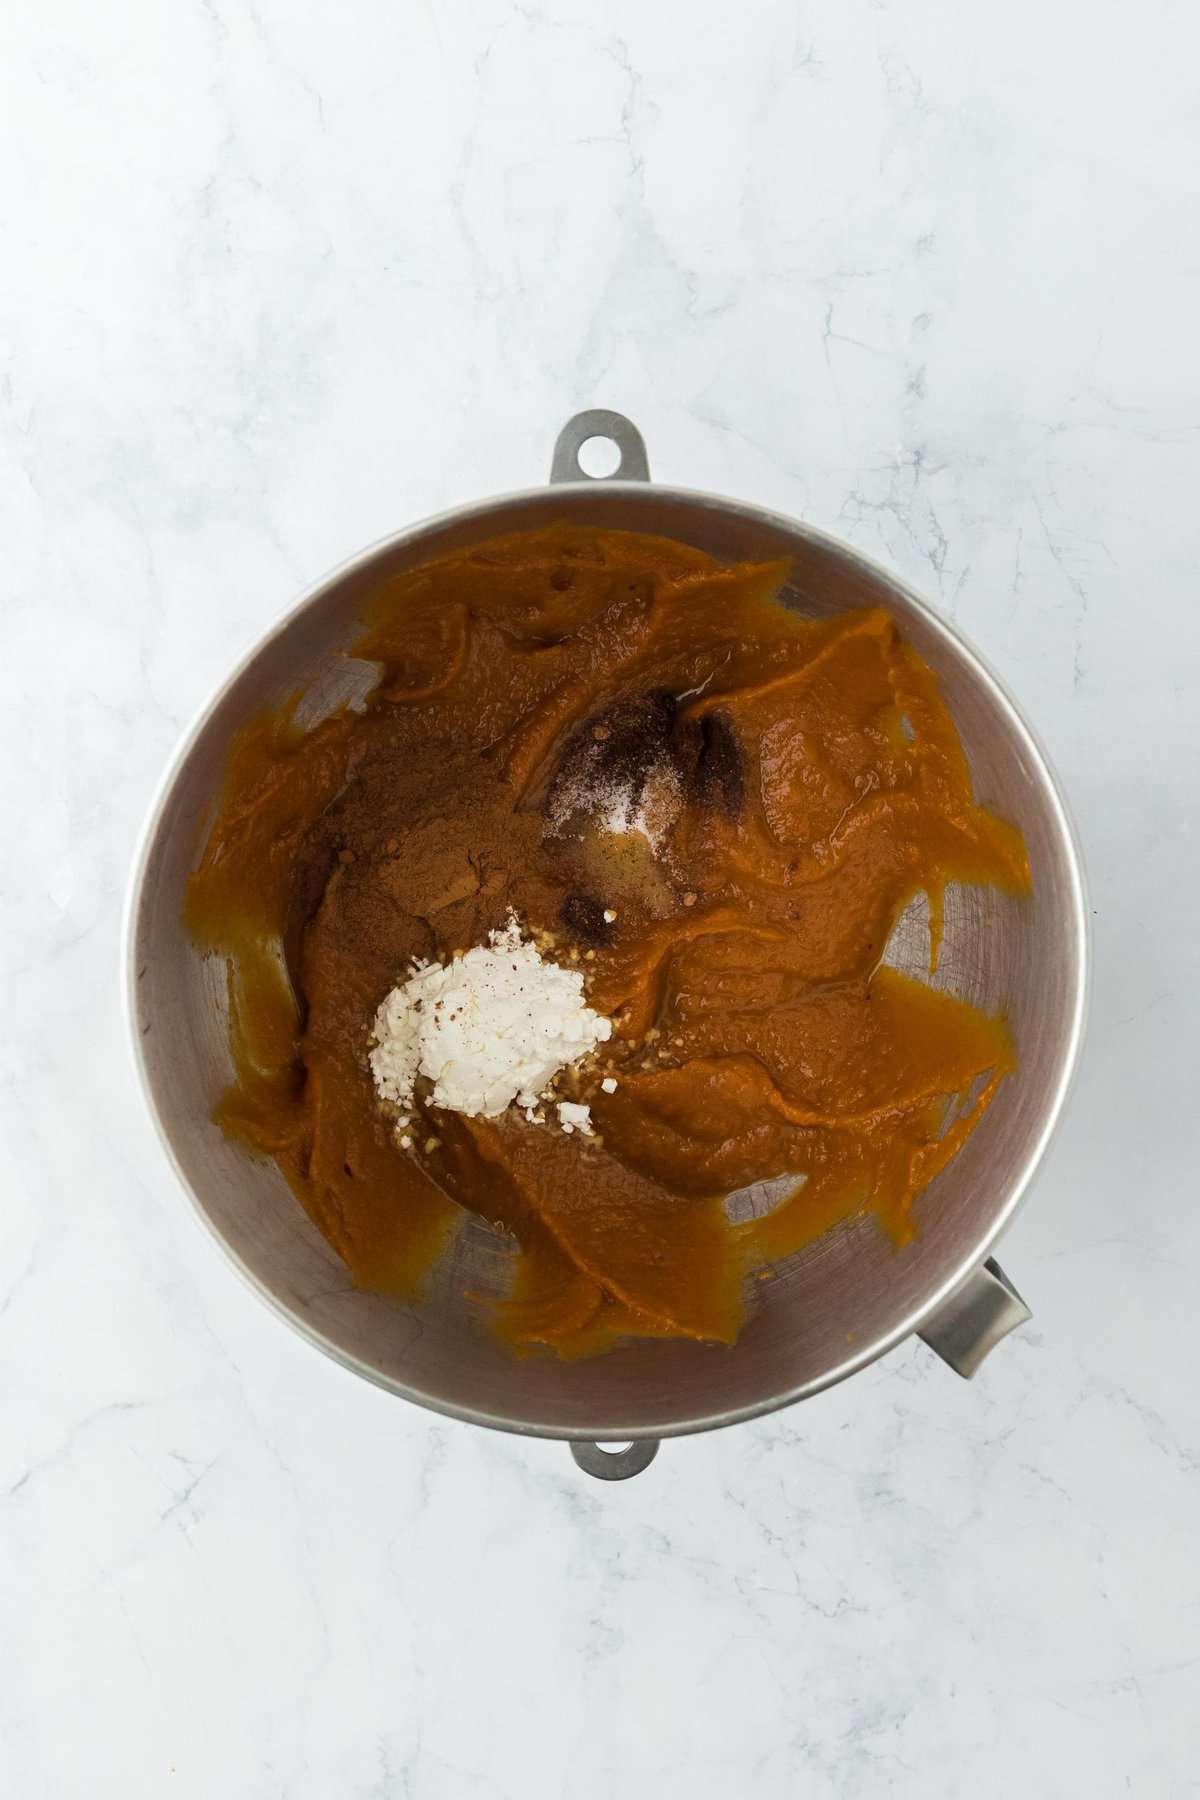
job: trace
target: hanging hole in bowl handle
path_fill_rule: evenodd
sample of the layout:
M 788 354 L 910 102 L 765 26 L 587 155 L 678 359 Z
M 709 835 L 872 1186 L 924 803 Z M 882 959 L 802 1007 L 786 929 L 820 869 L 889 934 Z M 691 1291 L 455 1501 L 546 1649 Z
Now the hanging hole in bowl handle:
M 550 478 L 551 484 L 587 481 L 629 480 L 649 481 L 650 476 L 645 443 L 637 427 L 622 414 L 607 409 L 591 409 L 575 415 L 562 428 L 555 443 Z M 607 456 L 593 440 L 600 440 L 609 446 Z M 614 448 L 618 459 L 612 464 L 612 455 Z
M 584 1440 L 573 1440 L 568 1444 L 576 1464 L 588 1474 L 603 1480 L 623 1480 L 645 1471 L 659 1450 L 659 1440 L 644 1439 L 623 1444 L 610 1445 Z

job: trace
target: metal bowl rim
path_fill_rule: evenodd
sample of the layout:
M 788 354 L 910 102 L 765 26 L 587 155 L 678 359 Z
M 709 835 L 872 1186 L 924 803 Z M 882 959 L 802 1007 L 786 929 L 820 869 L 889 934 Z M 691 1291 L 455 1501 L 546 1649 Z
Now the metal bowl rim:
M 1091 984 L 1091 932 L 1082 854 L 1074 821 L 1046 750 L 1007 687 L 974 644 L 889 569 L 832 534 L 756 504 L 704 491 L 661 483 L 607 479 L 562 483 L 552 490 L 555 499 L 606 489 L 615 503 L 660 498 L 744 518 L 819 546 L 859 568 L 900 596 L 964 658 L 1027 751 L 1044 788 L 1066 851 L 1077 971 L 1064 1060 L 1039 1133 L 994 1220 L 957 1267 L 890 1332 L 860 1348 L 829 1371 L 779 1393 L 718 1413 L 666 1418 L 638 1428 L 600 1422 L 571 1434 L 580 1440 L 615 1442 L 696 1434 L 767 1415 L 834 1386 L 888 1353 L 933 1315 L 990 1252 L 1026 1198 L 1073 1088 L 1085 1032 Z M 201 1224 L 248 1287 L 295 1332 L 334 1361 L 377 1386 L 436 1413 L 471 1424 L 561 1442 L 562 1429 L 450 1403 L 389 1376 L 346 1351 L 278 1298 L 220 1232 L 175 1154 L 154 1097 L 137 1022 L 138 923 L 150 854 L 175 783 L 211 716 L 259 655 L 311 606 L 371 562 L 450 524 L 466 524 L 514 507 L 546 503 L 548 489 L 541 487 L 514 491 L 447 509 L 373 542 L 326 573 L 256 639 L 193 717 L 155 790 L 137 842 L 124 909 L 121 938 L 123 1009 L 136 1077 L 162 1149 Z

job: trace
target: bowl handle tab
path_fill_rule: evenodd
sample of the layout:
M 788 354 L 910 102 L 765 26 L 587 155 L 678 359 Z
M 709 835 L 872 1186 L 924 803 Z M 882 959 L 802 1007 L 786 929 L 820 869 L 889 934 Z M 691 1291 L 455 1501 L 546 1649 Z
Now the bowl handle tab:
M 550 476 L 550 484 L 590 481 L 630 480 L 649 481 L 650 475 L 645 443 L 639 430 L 628 418 L 617 412 L 604 409 L 589 409 L 574 415 L 562 428 L 555 443 Z M 619 461 L 615 469 L 605 476 L 591 476 L 582 466 L 579 453 L 583 445 L 592 438 L 609 439 L 619 451 Z
M 603 1480 L 623 1480 L 640 1473 L 652 1462 L 659 1448 L 659 1440 L 643 1439 L 610 1448 L 601 1443 L 584 1440 L 571 1440 L 569 1446 L 572 1456 L 579 1467 L 588 1474 Z
M 965 1378 L 973 1377 L 987 1355 L 1003 1337 L 1032 1317 L 1031 1311 L 995 1260 L 989 1257 L 923 1327 L 918 1335 L 953 1369 Z

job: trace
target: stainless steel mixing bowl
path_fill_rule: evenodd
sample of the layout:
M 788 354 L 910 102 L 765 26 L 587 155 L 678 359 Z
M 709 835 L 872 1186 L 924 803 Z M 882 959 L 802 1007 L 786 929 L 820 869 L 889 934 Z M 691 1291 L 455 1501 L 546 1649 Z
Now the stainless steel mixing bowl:
M 823 533 L 741 502 L 651 483 L 641 435 L 621 415 L 590 411 L 567 424 L 555 447 L 550 487 L 480 502 L 409 529 L 354 558 L 321 584 L 272 629 L 222 687 L 184 741 L 151 812 L 131 885 L 126 936 L 130 1019 L 138 1071 L 168 1154 L 199 1215 L 258 1294 L 305 1337 L 352 1370 L 417 1403 L 483 1425 L 568 1440 L 581 1466 L 608 1479 L 634 1473 L 651 1459 L 660 1438 L 740 1421 L 802 1399 L 856 1371 L 916 1330 L 964 1375 L 1028 1311 L 987 1254 L 1028 1188 L 1064 1102 L 1082 1039 L 1089 937 L 1080 860 L 1061 794 L 1031 731 L 1000 684 L 958 634 L 894 577 Z M 949 892 L 939 982 L 984 1008 L 1005 1008 L 1018 1044 L 1019 1067 L 952 1165 L 919 1198 L 915 1242 L 898 1251 L 869 1218 L 836 1229 L 779 1268 L 732 1349 L 643 1340 L 588 1362 L 512 1358 L 489 1333 L 484 1297 L 504 1291 L 511 1251 L 483 1223 L 469 1218 L 418 1303 L 359 1292 L 274 1168 L 225 1140 L 209 1115 L 229 1075 L 224 968 L 199 954 L 181 922 L 185 884 L 218 790 L 232 732 L 257 710 L 305 688 L 315 717 L 365 683 L 370 673 L 344 656 L 366 595 L 384 578 L 492 535 L 562 520 L 651 532 L 687 542 L 722 559 L 791 559 L 786 601 L 812 616 L 880 603 L 937 674 L 969 757 L 978 797 L 1023 830 L 1033 871 L 1033 896 L 1024 902 L 973 887 Z M 899 927 L 888 956 L 919 975 L 927 958 L 924 920 L 914 908 Z M 587 479 L 579 460 L 580 446 L 596 435 L 614 440 L 622 457 L 613 477 Z

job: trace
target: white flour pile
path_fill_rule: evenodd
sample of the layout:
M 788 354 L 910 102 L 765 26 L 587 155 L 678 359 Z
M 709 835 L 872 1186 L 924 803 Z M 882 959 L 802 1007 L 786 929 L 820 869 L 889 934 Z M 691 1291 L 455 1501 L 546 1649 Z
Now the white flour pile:
M 612 1022 L 585 1006 L 582 974 L 543 960 L 533 944 L 523 939 L 515 916 L 504 929 L 492 932 L 487 946 L 477 946 L 448 964 L 415 964 L 408 980 L 393 989 L 380 1006 L 374 1022 L 370 1063 L 378 1095 L 405 1110 L 411 1107 L 418 1074 L 433 1082 L 431 1104 L 470 1116 L 495 1117 L 516 1101 L 532 1120 L 552 1078 L 611 1037 Z M 589 1108 L 565 1102 L 556 1108 L 562 1130 L 591 1132 Z

